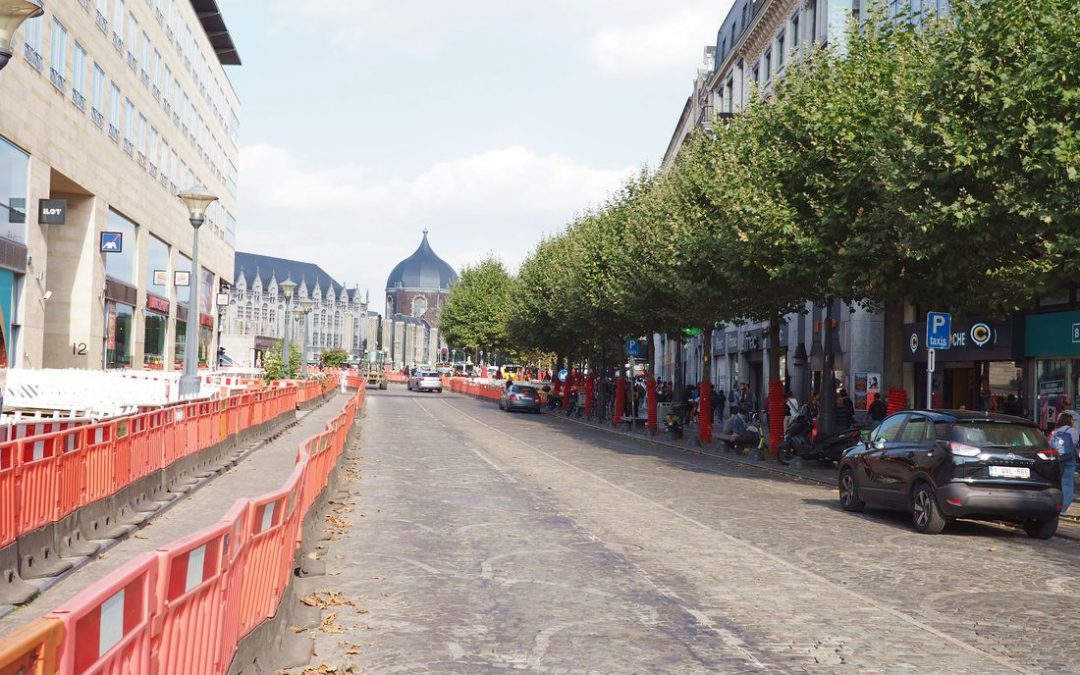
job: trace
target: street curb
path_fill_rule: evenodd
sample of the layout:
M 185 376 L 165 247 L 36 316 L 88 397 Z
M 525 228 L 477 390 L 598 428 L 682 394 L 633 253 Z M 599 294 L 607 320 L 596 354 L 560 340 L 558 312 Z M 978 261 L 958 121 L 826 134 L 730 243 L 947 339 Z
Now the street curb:
M 780 466 L 770 466 L 727 454 L 720 454 L 690 447 L 650 437 L 637 435 L 548 411 L 543 411 L 544 416 L 596 430 L 662 447 L 678 450 L 682 452 L 714 458 L 731 465 L 753 468 L 764 473 L 770 473 L 814 483 L 831 488 L 837 488 L 838 481 Z M 1080 536 L 1059 532 L 1054 536 L 1073 541 L 1080 541 Z M 1067 522 L 1080 523 L 1080 516 L 1062 515 L 1060 519 Z M 1014 530 L 1019 529 L 1014 525 L 998 521 L 990 521 Z

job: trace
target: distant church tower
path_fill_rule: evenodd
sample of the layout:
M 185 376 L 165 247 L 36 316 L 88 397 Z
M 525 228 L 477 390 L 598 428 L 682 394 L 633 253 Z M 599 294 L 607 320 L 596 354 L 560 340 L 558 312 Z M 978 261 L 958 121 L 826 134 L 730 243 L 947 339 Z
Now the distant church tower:
M 428 232 L 425 228 L 421 243 L 414 253 L 396 265 L 389 275 L 386 286 L 386 304 L 383 347 L 390 350 L 393 361 L 400 364 L 425 363 L 432 364 L 440 359 L 439 351 L 445 346 L 439 334 L 439 319 L 442 307 L 447 303 L 451 286 L 458 281 L 458 274 L 432 250 L 428 240 Z

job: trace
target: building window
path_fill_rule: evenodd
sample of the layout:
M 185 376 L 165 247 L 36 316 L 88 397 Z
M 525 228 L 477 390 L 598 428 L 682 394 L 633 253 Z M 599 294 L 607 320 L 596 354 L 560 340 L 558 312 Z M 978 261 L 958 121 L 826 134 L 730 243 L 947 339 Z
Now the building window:
M 145 314 L 144 333 L 144 366 L 150 369 L 160 369 L 164 366 L 168 318 L 165 314 L 147 309 Z
M 119 138 L 121 103 L 121 93 L 119 87 L 112 81 L 110 88 L 109 134 L 112 139 L 118 142 Z
M 99 65 L 95 63 L 93 68 L 92 85 L 92 108 L 91 117 L 98 126 L 102 126 L 104 109 L 104 90 L 105 74 L 103 70 Z
M 792 17 L 791 22 L 792 47 L 797 48 L 800 42 L 799 25 L 799 14 L 795 13 Z
M 73 97 L 80 108 L 84 108 L 86 92 L 85 79 L 87 68 L 88 55 L 85 49 L 76 41 L 73 51 L 73 62 L 72 81 Z
M 765 81 L 767 82 L 771 79 L 772 69 L 772 50 L 770 49 L 764 53 L 764 73 Z
M 66 28 L 54 17 L 52 24 L 51 63 L 51 69 L 50 74 L 52 82 L 60 92 L 65 90 L 66 70 L 66 48 L 68 33 Z
M 24 23 L 24 51 L 27 62 L 34 68 L 40 72 L 43 68 L 41 53 L 42 21 L 38 20 L 31 20 Z
M 755 65 L 752 71 L 752 75 L 755 85 L 760 85 L 760 71 L 759 66 Z
M 777 66 L 778 72 L 784 66 L 785 43 L 785 32 L 781 31 L 777 39 Z

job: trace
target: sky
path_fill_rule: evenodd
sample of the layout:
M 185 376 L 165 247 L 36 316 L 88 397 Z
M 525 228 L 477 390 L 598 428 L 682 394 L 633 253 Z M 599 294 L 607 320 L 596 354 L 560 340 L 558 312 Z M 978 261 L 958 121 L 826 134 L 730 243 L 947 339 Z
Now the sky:
M 529 3 L 510 0 L 218 0 L 244 65 L 227 69 L 241 101 L 241 150 L 238 249 L 318 264 L 340 282 L 372 291 L 372 309 L 377 309 L 391 268 L 415 250 L 426 227 L 434 250 L 457 270 L 493 253 L 513 271 L 545 235 L 561 231 L 578 213 L 599 204 L 639 167 L 659 164 L 702 61 L 704 46 L 711 43 L 733 0 L 549 0 Z

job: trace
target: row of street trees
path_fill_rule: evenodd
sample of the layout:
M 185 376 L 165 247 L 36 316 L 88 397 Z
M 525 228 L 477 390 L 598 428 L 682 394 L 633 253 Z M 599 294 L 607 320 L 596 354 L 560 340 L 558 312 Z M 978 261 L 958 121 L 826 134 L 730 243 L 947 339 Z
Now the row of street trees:
M 713 322 L 769 321 L 772 345 L 785 315 L 839 299 L 883 310 L 886 318 L 886 383 L 894 387 L 901 381 L 903 303 L 995 315 L 1030 307 L 1038 297 L 1077 278 L 1080 229 L 1080 31 L 1076 31 L 1075 0 L 957 0 L 948 19 L 917 21 L 872 17 L 847 39 L 845 50 L 821 49 L 801 64 L 792 64 L 768 97 L 740 113 L 734 120 L 693 136 L 670 168 L 640 173 L 605 203 L 574 221 L 562 234 L 543 240 L 508 284 L 508 302 L 490 315 L 507 346 L 553 352 L 598 364 L 620 354 L 625 337 L 701 327 L 709 363 Z M 777 378 L 779 351 L 772 348 L 770 372 Z M 783 395 L 773 381 L 769 398 L 777 404 Z

